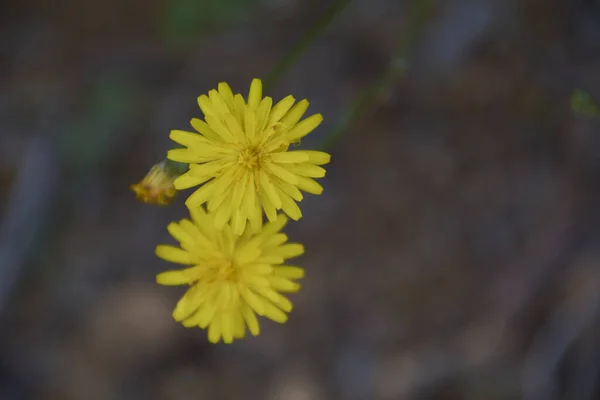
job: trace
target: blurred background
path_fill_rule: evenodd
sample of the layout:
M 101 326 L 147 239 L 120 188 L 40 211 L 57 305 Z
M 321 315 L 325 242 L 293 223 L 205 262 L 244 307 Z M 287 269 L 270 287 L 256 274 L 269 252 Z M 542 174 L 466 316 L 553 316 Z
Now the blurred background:
M 570 101 L 576 88 L 600 96 L 600 0 L 356 0 L 347 2 L 316 0 L 4 0 L 0 17 L 0 400 L 203 399 L 310 400 L 463 399 L 600 399 L 600 130 L 597 109 L 584 113 Z M 137 203 L 129 187 L 165 156 L 170 129 L 187 129 L 190 118 L 202 116 L 195 99 L 224 80 L 245 95 L 252 77 L 266 78 L 287 55 L 299 55 L 267 90 L 276 100 L 289 94 L 311 101 L 310 113 L 322 113 L 326 121 L 302 143 L 308 149 L 326 145 L 333 156 L 322 196 L 307 196 L 302 203 L 304 218 L 286 229 L 292 240 L 304 243 L 308 251 L 299 261 L 307 270 L 302 291 L 290 297 L 296 306 L 284 326 L 263 320 L 261 335 L 226 345 L 209 345 L 204 330 L 184 328 L 171 319 L 171 311 L 184 289 L 157 286 L 154 275 L 170 266 L 153 255 L 155 244 L 172 242 L 165 225 L 186 215 L 183 194 L 166 208 Z M 306 40 L 316 23 L 327 27 Z M 306 42 L 303 53 L 293 47 Z

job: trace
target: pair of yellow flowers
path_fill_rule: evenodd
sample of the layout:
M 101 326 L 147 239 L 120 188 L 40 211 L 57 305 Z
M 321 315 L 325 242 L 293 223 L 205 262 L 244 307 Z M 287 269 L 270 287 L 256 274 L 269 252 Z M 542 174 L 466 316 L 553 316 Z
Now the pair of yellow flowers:
M 179 190 L 200 186 L 186 201 L 191 218 L 171 223 L 167 229 L 181 246 L 158 245 L 155 254 L 167 261 L 188 266 L 184 269 L 167 271 L 157 275 L 157 282 L 164 285 L 186 285 L 190 286 L 175 308 L 173 317 L 185 326 L 208 329 L 208 341 L 230 343 L 245 336 L 247 329 L 254 336 L 260 332 L 257 314 L 283 324 L 293 305 L 282 293 L 297 291 L 301 287 L 296 281 L 304 276 L 303 268 L 285 264 L 286 260 L 304 254 L 302 244 L 287 243 L 287 236 L 280 232 L 289 218 L 297 221 L 302 215 L 297 203 L 303 199 L 302 192 L 321 194 L 324 188 L 313 179 L 325 176 L 325 170 L 321 166 L 331 161 L 329 154 L 317 151 L 290 150 L 290 146 L 298 142 L 322 122 L 322 115 L 316 114 L 301 120 L 308 107 L 308 100 L 297 102 L 289 95 L 274 105 L 271 97 L 263 97 L 261 80 L 253 79 L 247 100 L 240 94 L 234 94 L 228 84 L 220 82 L 217 89 L 197 98 L 205 119 L 192 119 L 191 124 L 197 133 L 175 130 L 170 133 L 170 138 L 182 147 L 168 151 L 168 159 L 189 165 L 187 172 L 173 180 L 174 189 Z M 161 168 L 155 169 L 147 176 L 148 181 L 161 182 Z M 138 196 L 144 197 L 144 184 L 133 186 Z M 268 222 L 263 224 L 263 210 Z M 159 193 L 168 197 L 175 193 Z

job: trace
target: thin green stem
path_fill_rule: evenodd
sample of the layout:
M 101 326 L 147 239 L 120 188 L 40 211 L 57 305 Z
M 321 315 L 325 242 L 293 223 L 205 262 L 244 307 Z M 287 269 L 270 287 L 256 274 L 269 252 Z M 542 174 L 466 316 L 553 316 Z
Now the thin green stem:
M 352 125 L 365 113 L 387 87 L 394 83 L 405 71 L 407 67 L 406 60 L 412 51 L 416 43 L 417 38 L 432 11 L 433 0 L 414 0 L 406 31 L 398 45 L 394 55 L 390 61 L 387 68 L 380 74 L 370 86 L 366 87 L 363 91 L 350 106 L 348 110 L 336 125 L 325 138 L 319 147 L 323 150 L 328 150 L 339 140 L 348 129 Z
M 293 47 L 280 62 L 271 72 L 264 81 L 265 90 L 269 89 L 273 84 L 281 78 L 287 71 L 300 57 L 309 46 L 330 24 L 346 7 L 353 0 L 336 0 L 315 23 L 309 30 Z

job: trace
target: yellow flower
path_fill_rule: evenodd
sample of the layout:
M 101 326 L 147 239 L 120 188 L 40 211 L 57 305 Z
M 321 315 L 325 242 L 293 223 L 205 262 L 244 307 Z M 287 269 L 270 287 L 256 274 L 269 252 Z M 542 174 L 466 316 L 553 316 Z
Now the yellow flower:
M 176 189 L 181 190 L 201 185 L 186 201 L 187 208 L 196 208 L 207 202 L 208 211 L 215 213 L 215 225 L 219 230 L 230 220 L 235 235 L 243 234 L 248 219 L 254 233 L 259 232 L 262 222 L 262 208 L 270 221 L 275 221 L 278 210 L 283 210 L 291 219 L 298 220 L 302 215 L 296 202 L 303 199 L 302 191 L 314 194 L 321 194 L 324 188 L 313 179 L 325 176 L 325 169 L 319 166 L 330 162 L 330 154 L 317 151 L 288 150 L 290 144 L 296 143 L 321 123 L 322 117 L 319 113 L 300 121 L 309 104 L 306 99 L 294 104 L 295 100 L 291 95 L 286 97 L 273 106 L 271 97 L 262 97 L 262 82 L 255 78 L 251 84 L 247 103 L 241 94 L 233 94 L 227 83 L 219 83 L 218 90 L 212 90 L 198 98 L 198 103 L 205 116 L 205 121 L 193 118 L 190 125 L 200 134 L 176 130 L 170 132 L 170 138 L 185 147 L 168 151 L 168 159 L 189 164 L 190 169 L 174 182 Z
M 283 214 L 278 215 L 274 222 L 267 223 L 259 234 L 253 235 L 249 228 L 240 236 L 233 235 L 231 226 L 227 224 L 219 231 L 214 225 L 214 215 L 205 212 L 202 206 L 190 210 L 191 218 L 171 223 L 168 227 L 170 234 L 180 242 L 180 247 L 161 245 L 156 247 L 156 255 L 170 262 L 192 266 L 184 269 L 167 271 L 157 275 L 157 283 L 164 285 L 191 285 L 178 303 L 173 313 L 173 318 L 187 327 L 208 328 L 208 340 L 215 344 L 222 339 L 226 343 L 245 337 L 246 325 L 253 336 L 259 335 L 259 325 L 256 314 L 280 323 L 286 322 L 288 313 L 292 310 L 292 303 L 279 292 L 297 292 L 301 286 L 294 280 L 304 277 L 304 270 L 300 267 L 284 265 L 285 260 L 303 254 L 304 250 L 302 244 L 286 243 L 287 236 L 279 232 L 288 220 Z
M 134 191 L 138 200 L 144 203 L 150 204 L 167 205 L 171 203 L 176 194 L 176 190 L 173 183 L 175 179 L 178 175 L 168 170 L 165 162 L 161 162 L 161 163 L 154 165 L 140 183 L 130 185 L 130 189 Z

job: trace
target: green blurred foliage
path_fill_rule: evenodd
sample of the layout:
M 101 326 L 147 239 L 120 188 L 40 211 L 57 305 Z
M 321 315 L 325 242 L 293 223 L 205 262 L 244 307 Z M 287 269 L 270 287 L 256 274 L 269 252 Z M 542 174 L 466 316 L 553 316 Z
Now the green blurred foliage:
M 167 3 L 164 18 L 164 34 L 167 44 L 171 47 L 184 47 L 191 44 L 201 33 L 219 27 L 228 25 L 233 22 L 237 21 L 249 12 L 252 8 L 258 4 L 261 0 L 172 0 Z
M 125 126 L 130 119 L 138 103 L 136 92 L 119 79 L 109 76 L 99 80 L 91 90 L 90 97 L 84 111 L 73 122 L 61 138 L 60 147 L 63 158 L 69 165 L 82 169 L 93 168 L 106 159 L 111 151 L 111 147 L 115 145 Z
M 600 115 L 600 108 L 596 102 L 588 92 L 580 89 L 578 89 L 572 93 L 570 101 L 572 109 L 578 113 L 587 116 L 596 116 Z

